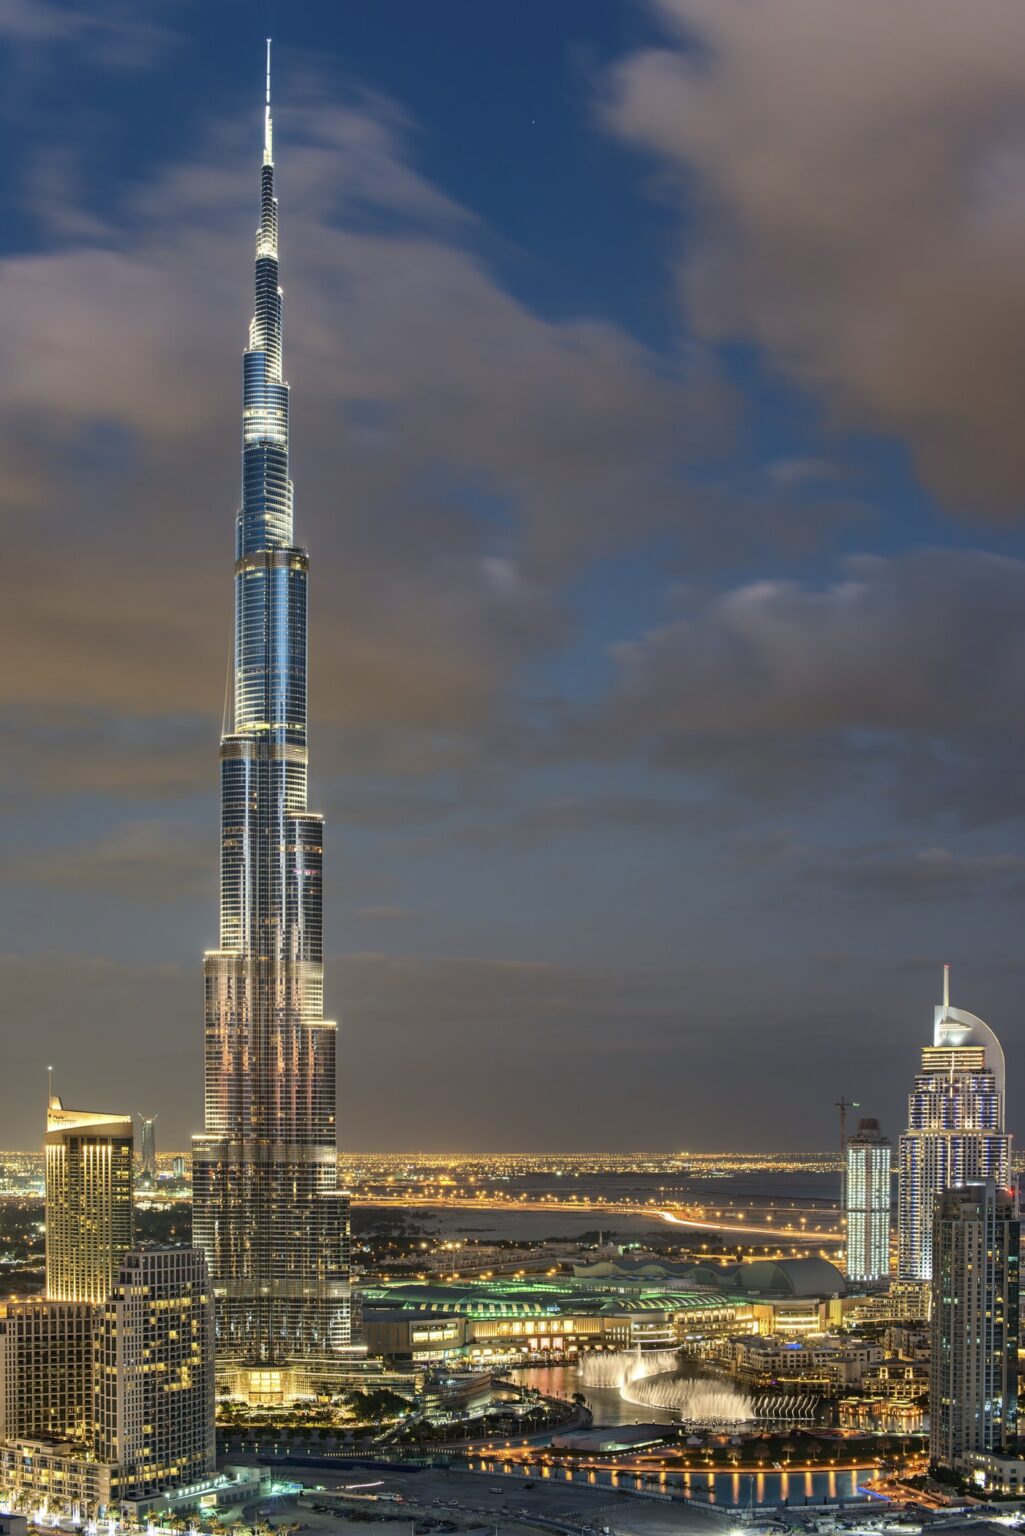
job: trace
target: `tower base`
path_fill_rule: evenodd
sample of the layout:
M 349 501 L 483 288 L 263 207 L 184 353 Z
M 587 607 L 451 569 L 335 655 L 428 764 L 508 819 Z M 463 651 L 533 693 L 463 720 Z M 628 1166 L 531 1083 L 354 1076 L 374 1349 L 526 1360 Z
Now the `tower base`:
M 352 1345 L 349 1349 L 328 1361 L 295 1362 L 280 1364 L 257 1363 L 253 1364 L 226 1363 L 217 1370 L 217 1394 L 255 1406 L 281 1406 L 295 1401 L 329 1395 L 356 1388 L 365 1389 L 379 1363 L 368 1359 L 365 1345 Z

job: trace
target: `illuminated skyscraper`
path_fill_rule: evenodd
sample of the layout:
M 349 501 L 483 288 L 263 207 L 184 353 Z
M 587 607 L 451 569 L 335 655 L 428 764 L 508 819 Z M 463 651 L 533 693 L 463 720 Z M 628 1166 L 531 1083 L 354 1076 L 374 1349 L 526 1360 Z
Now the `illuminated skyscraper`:
M 932 1326 L 930 1401 L 930 1455 L 934 1461 L 954 1467 L 969 1453 L 1007 1454 L 1015 1446 L 1018 1406 L 1019 1278 L 1020 1225 L 1014 1193 L 989 1181 L 948 1190 L 937 1198 L 933 1235 Z
M 0 1481 L 5 1499 L 33 1508 L 46 1499 L 53 1508 L 87 1518 L 122 1514 L 122 1500 L 144 1500 L 165 1491 L 190 1491 L 198 1499 L 215 1469 L 215 1416 L 214 1306 L 205 1257 L 197 1249 L 149 1249 L 127 1253 L 118 1268 L 110 1294 L 99 1306 L 35 1300 L 0 1304 Z
M 205 1133 L 193 1143 L 194 1238 L 206 1253 L 218 1305 L 218 1368 L 238 1371 L 237 1387 L 256 1396 L 272 1396 L 304 1370 L 322 1375 L 345 1356 L 351 1337 L 347 1198 L 337 1189 L 335 1024 L 323 1018 L 322 886 L 322 818 L 307 810 L 307 552 L 293 543 L 293 495 L 289 472 L 289 389 L 282 376 L 282 294 L 279 286 L 277 202 L 274 193 L 269 48 L 259 228 L 256 239 L 255 310 L 243 359 L 242 497 L 236 525 L 235 614 L 231 693 L 221 746 L 221 889 L 219 946 L 205 961 Z
M 114 1467 L 114 1485 L 121 1494 L 136 1497 L 164 1488 L 190 1484 L 214 1471 L 215 1462 L 214 1309 L 205 1257 L 197 1249 L 151 1249 L 129 1254 L 121 1265 L 110 1297 L 99 1311 L 94 1342 L 94 1451 L 97 1459 Z
M 132 1246 L 133 1230 L 132 1193 L 133 1132 L 131 1117 L 65 1109 L 59 1096 L 51 1096 L 48 1107 L 45 1149 L 46 1248 L 46 1294 L 52 1301 L 101 1303 L 109 1295 L 122 1259 Z
M 973 1181 L 992 1179 L 1000 1186 L 1007 1186 L 1010 1176 L 1010 1137 L 1004 1132 L 1005 1098 L 1005 1069 L 1003 1052 L 993 1031 L 980 1018 L 949 1006 L 949 967 L 944 968 L 944 1002 L 935 1009 L 933 1045 L 923 1048 L 922 1064 L 909 1099 L 908 1131 L 900 1139 L 898 1214 L 898 1272 L 901 1280 L 929 1280 L 932 1275 L 932 1230 L 937 1197 L 946 1189 Z
M 847 1139 L 845 1182 L 846 1273 L 848 1280 L 862 1282 L 884 1281 L 889 1275 L 891 1199 L 891 1146 L 875 1119 L 862 1119 L 856 1133 Z
M 157 1168 L 156 1161 L 155 1124 L 156 1116 L 147 1117 L 140 1114 L 140 1181 L 150 1186 L 155 1185 Z

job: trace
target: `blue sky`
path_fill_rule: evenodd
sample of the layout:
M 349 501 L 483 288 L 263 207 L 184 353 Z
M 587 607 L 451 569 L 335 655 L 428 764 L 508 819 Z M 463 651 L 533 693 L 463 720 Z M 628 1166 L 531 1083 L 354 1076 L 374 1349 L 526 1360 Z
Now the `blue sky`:
M 954 1002 L 985 1015 L 1007 1044 L 1013 1124 L 1022 894 L 1025 438 L 1017 424 L 1025 385 L 1025 89 L 1012 66 L 1025 20 L 999 0 L 982 0 L 986 25 L 950 0 L 866 1 L 573 0 L 508 7 L 463 3 L 132 5 L 15 0 L 0 17 L 8 196 L 0 242 L 0 440 L 5 459 L 0 903 L 10 1071 L 19 1088 L 8 1144 L 36 1142 L 45 1064 L 90 1099 L 159 1113 L 166 1146 L 200 1125 L 200 953 L 216 939 L 216 756 L 230 615 L 233 514 L 237 502 L 239 360 L 248 321 L 258 179 L 263 36 L 275 34 L 275 134 L 298 537 L 311 548 L 312 802 L 326 812 L 329 1005 L 342 1022 L 341 1141 L 344 1147 L 818 1147 L 832 1142 L 839 1093 L 858 1098 L 895 1135 L 945 959 L 954 963 Z

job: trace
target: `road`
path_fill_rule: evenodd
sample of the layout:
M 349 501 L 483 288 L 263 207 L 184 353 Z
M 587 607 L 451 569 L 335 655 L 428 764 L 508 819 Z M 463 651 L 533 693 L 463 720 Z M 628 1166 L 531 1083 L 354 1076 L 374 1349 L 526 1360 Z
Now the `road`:
M 686 1217 L 668 1210 L 660 1210 L 655 1213 L 664 1221 L 674 1225 L 720 1233 L 731 1233 L 747 1235 L 766 1235 L 789 1242 L 806 1243 L 820 1246 L 826 1241 L 839 1239 L 841 1235 L 839 1229 L 832 1228 L 810 1231 L 803 1228 L 792 1228 L 769 1224 L 761 1225 L 751 1222 L 729 1223 L 719 1219 L 705 1216 L 700 1219 Z
M 558 1201 L 548 1200 L 499 1200 L 477 1197 L 421 1197 L 406 1195 L 393 1198 L 376 1196 L 363 1201 L 357 1197 L 352 1200 L 353 1206 L 369 1208 L 397 1206 L 443 1209 L 450 1208 L 480 1211 L 499 1211 L 507 1214 L 521 1212 L 568 1213 L 579 1214 L 591 1212 L 603 1218 L 616 1215 L 643 1216 L 675 1225 L 708 1232 L 770 1237 L 782 1242 L 819 1246 L 839 1239 L 842 1233 L 835 1227 L 823 1227 L 814 1229 L 748 1221 L 730 1221 L 706 1211 L 693 1215 L 684 1214 L 689 1208 L 665 1209 L 646 1204 L 591 1202 L 580 1199 Z M 822 1216 L 822 1211 L 813 1211 L 814 1215 Z

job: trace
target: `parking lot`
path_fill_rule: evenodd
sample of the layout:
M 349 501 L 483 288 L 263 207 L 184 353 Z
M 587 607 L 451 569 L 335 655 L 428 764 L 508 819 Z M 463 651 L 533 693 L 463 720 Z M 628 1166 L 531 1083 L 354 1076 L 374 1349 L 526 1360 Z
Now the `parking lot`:
M 545 1519 L 599 1532 L 607 1528 L 616 1536 L 677 1536 L 688 1531 L 697 1536 L 723 1536 L 723 1519 L 678 1504 L 667 1504 L 591 1487 L 538 1479 L 528 1487 L 524 1482 L 454 1469 L 430 1469 L 418 1472 L 390 1471 L 358 1473 L 304 1472 L 301 1479 L 311 1488 L 321 1484 L 326 1490 L 380 1480 L 380 1487 L 365 1492 L 402 1497 L 401 1505 L 380 1497 L 377 1502 L 354 1501 L 351 1508 L 316 1510 L 294 1495 L 262 1501 L 259 1507 L 273 1525 L 295 1522 L 315 1533 L 339 1532 L 351 1536 L 364 1529 L 385 1536 L 391 1531 L 409 1534 L 412 1525 L 425 1535 L 445 1536 L 446 1530 L 519 1533 L 544 1529 Z

